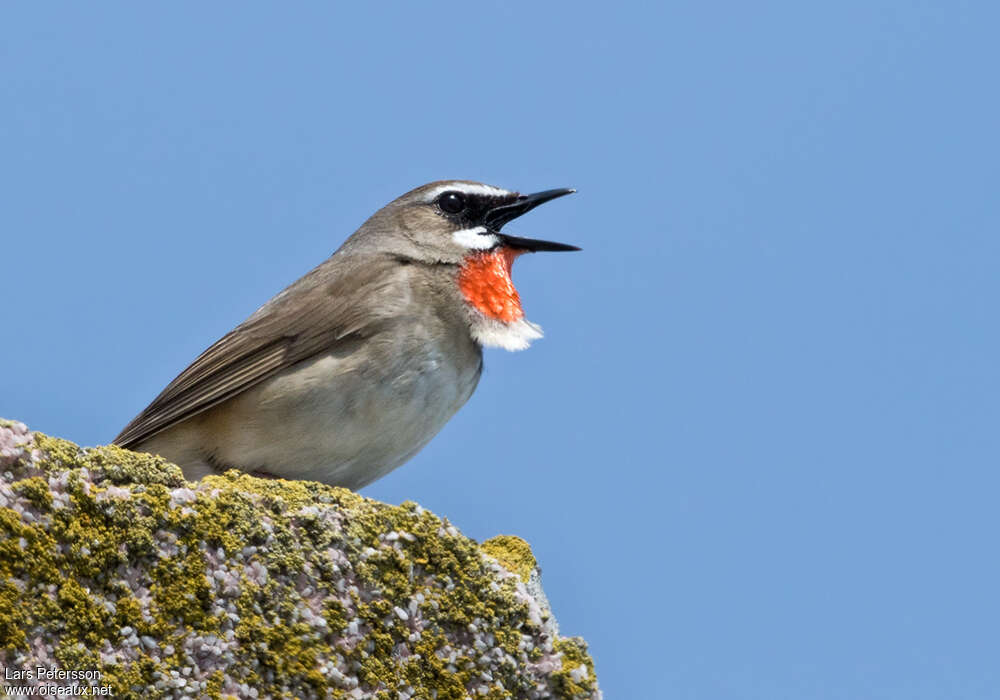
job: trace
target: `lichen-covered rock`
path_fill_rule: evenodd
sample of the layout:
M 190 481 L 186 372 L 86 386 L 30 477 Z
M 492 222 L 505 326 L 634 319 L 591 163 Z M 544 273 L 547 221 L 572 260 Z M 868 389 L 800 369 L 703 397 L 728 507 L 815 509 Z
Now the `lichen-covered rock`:
M 503 536 L 479 545 L 415 503 L 387 506 L 345 490 L 312 483 L 257 479 L 234 471 L 196 483 L 185 482 L 179 468 L 159 458 L 110 447 L 82 449 L 71 443 L 29 432 L 23 424 L 0 420 L 0 665 L 7 675 L 37 668 L 75 672 L 80 678 L 45 679 L 34 673 L 3 683 L 31 686 L 106 686 L 118 697 L 168 697 L 493 698 L 600 698 L 592 663 L 582 640 L 560 637 L 537 580 L 538 571 L 529 548 L 521 539 Z

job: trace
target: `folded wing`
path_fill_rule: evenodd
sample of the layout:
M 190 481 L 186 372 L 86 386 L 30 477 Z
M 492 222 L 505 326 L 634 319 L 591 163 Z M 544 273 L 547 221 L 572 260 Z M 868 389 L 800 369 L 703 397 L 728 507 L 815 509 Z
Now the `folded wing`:
M 401 312 L 409 297 L 401 285 L 405 268 L 390 258 L 369 259 L 363 262 L 334 256 L 282 292 L 235 329 L 206 350 L 156 397 L 153 402 L 126 426 L 113 442 L 125 448 L 135 447 L 158 433 L 207 410 L 256 385 L 288 367 L 326 351 L 333 350 L 348 339 L 368 336 Z

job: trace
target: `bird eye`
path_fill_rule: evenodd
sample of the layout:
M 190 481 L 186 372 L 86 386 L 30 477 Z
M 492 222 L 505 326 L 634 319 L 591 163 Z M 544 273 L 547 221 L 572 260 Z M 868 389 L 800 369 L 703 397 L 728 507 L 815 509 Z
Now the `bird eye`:
M 456 214 L 462 211 L 465 207 L 466 201 L 462 193 L 451 191 L 443 193 L 439 198 L 438 203 L 439 207 L 445 212 L 452 214 Z

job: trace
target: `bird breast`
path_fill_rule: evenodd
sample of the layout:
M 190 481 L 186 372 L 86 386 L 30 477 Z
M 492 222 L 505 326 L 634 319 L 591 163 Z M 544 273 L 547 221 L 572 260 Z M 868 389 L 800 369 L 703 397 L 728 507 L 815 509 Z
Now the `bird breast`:
M 419 451 L 471 396 L 481 372 L 481 354 L 469 342 L 465 348 L 409 336 L 398 332 L 370 338 L 351 353 L 326 353 L 296 365 L 231 400 L 224 411 L 206 416 L 202 434 L 213 437 L 219 447 L 212 460 L 218 464 L 250 465 L 285 478 L 309 479 L 356 489 L 395 469 Z

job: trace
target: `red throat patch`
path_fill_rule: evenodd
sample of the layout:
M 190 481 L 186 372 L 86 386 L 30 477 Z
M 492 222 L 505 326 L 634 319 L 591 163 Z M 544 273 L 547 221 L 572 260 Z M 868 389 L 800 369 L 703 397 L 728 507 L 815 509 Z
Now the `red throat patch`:
M 500 247 L 489 251 L 475 252 L 465 257 L 459 271 L 458 278 L 459 287 L 466 300 L 475 308 L 489 318 L 508 323 L 514 322 L 523 318 L 524 314 L 518 294 L 511 277 L 512 262 L 524 252 L 505 247 Z

